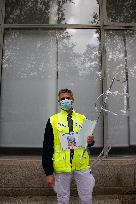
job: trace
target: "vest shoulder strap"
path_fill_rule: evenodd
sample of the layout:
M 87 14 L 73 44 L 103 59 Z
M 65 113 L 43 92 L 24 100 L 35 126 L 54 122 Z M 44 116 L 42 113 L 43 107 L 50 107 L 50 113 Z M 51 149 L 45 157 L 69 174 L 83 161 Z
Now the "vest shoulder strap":
M 53 124 L 58 118 L 58 114 L 55 114 L 51 116 L 50 119 L 50 123 Z
M 86 116 L 82 114 L 78 113 L 75 113 L 77 117 L 84 119 L 86 118 Z

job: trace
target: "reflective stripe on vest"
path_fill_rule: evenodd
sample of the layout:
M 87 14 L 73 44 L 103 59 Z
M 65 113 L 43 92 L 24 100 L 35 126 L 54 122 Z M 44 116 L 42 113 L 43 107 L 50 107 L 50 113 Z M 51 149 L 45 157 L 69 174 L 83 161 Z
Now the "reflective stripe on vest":
M 70 159 L 70 150 L 62 150 L 61 145 L 60 139 L 60 135 L 64 134 L 69 133 L 69 130 L 67 118 L 68 113 L 66 111 L 62 110 L 61 111 L 61 112 L 50 117 L 50 121 L 53 128 L 54 138 L 54 154 L 53 159 L 54 171 L 57 172 L 70 172 L 76 170 L 84 170 L 89 168 L 89 156 L 87 151 L 85 151 L 85 153 L 82 159 L 81 158 L 82 153 L 84 149 L 83 148 L 79 148 L 74 150 L 74 156 L 72 161 L 72 165 L 71 166 Z M 77 113 L 73 111 L 72 115 L 73 125 L 73 131 L 75 132 L 79 132 L 82 127 L 85 117 L 84 115 Z

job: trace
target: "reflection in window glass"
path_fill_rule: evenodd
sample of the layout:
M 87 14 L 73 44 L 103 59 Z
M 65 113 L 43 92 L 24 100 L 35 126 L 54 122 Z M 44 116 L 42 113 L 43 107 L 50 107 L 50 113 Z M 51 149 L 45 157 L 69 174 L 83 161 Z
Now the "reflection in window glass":
M 111 91 L 114 92 L 118 91 L 119 93 L 123 92 L 122 87 L 123 89 L 123 82 L 125 79 L 125 62 L 124 49 L 123 34 L 124 33 L 120 32 L 109 31 L 106 35 L 106 40 L 107 40 L 106 44 L 107 64 L 107 76 L 108 80 L 107 85 L 107 90 L 110 85 L 112 80 L 116 73 L 116 79 L 118 80 L 115 80 Z M 119 95 L 110 94 L 108 98 L 108 103 L 107 101 L 108 106 L 108 110 L 109 110 L 117 114 L 116 116 L 111 113 L 108 113 L 108 135 L 111 142 L 110 143 L 114 146 L 127 146 L 128 144 L 128 135 L 127 116 L 123 117 L 121 113 L 121 110 L 123 110 L 123 97 Z
M 98 24 L 99 22 L 99 5 L 98 0 L 83 0 L 85 1 L 79 0 L 74 0 L 67 2 L 68 3 L 62 5 L 62 11 L 60 8 L 59 17 L 59 23 L 76 24 Z M 64 19 L 63 17 L 64 15 Z
M 108 109 L 112 111 L 118 115 L 116 116 L 108 112 L 108 134 L 112 143 L 112 145 L 117 146 L 128 146 L 129 136 L 131 141 L 136 143 L 134 131 L 136 125 L 135 121 L 136 117 L 135 100 L 135 81 L 136 73 L 135 71 L 136 67 L 135 52 L 136 40 L 134 32 L 116 31 L 109 31 L 106 35 L 106 40 L 107 40 L 106 44 L 107 64 L 108 88 L 110 84 L 113 77 L 116 77 L 112 90 L 113 93 L 110 96 L 108 100 Z
M 57 58 L 56 39 L 56 35 L 54 31 L 30 30 L 32 31 L 20 30 L 10 30 L 5 33 L 4 44 L 4 57 L 3 61 L 2 82 L 2 87 L 0 113 L 0 146 L 19 147 L 41 147 L 42 145 L 45 124 L 50 115 L 56 113 L 56 80 L 57 76 L 56 71 Z
M 135 57 L 136 49 L 136 31 L 127 31 L 125 32 L 126 36 L 126 40 L 127 54 L 127 62 L 129 70 L 129 92 L 130 98 L 129 96 L 130 110 L 130 143 L 131 145 L 135 145 L 136 143 L 135 129 L 136 127 L 136 55 Z
M 101 94 L 100 62 L 99 57 L 99 34 L 98 30 L 83 30 L 69 29 L 65 31 L 23 30 L 10 30 L 6 31 L 4 41 L 4 50 L 2 80 L 2 85 L 0 113 L 0 146 L 15 147 L 41 147 L 42 145 L 45 124 L 50 115 L 54 114 L 56 112 L 57 100 L 57 95 L 58 89 L 66 87 L 71 88 L 75 95 L 75 104 L 74 108 L 78 111 L 85 114 L 90 119 L 96 119 L 96 114 L 94 104 L 96 102 L 96 98 Z M 96 146 L 102 146 L 102 134 L 103 124 L 100 120 L 96 130 Z
M 97 115 L 94 104 L 95 104 L 97 97 L 101 94 L 102 88 L 102 82 L 100 78 L 100 73 L 101 69 L 99 55 L 99 34 L 98 30 L 87 30 L 67 29 L 66 31 L 60 32 L 59 31 L 58 38 L 58 80 L 58 84 L 59 88 L 68 88 L 73 90 L 75 97 L 75 107 L 76 111 L 83 113 L 90 119 L 95 119 Z M 95 140 L 96 142 L 96 146 L 102 146 L 102 117 L 96 129 L 96 136 Z M 99 103 L 100 107 L 100 101 Z
M 59 23 L 66 24 L 64 23 L 71 24 L 98 24 L 99 20 L 99 7 L 98 0 L 83 0 L 85 1 L 79 0 L 27 0 L 23 1 L 19 0 L 7 0 L 6 3 L 6 12 L 5 23 L 10 24 L 31 24 L 35 23 L 44 24 L 55 24 Z
M 136 7 L 136 1 L 134 0 L 107 0 L 107 11 L 108 21 L 111 22 L 129 23 L 136 23 L 136 11 L 135 13 Z
M 5 23 L 10 24 L 14 24 L 37 23 L 48 23 L 49 21 L 49 0 L 22 0 L 24 1 L 18 0 L 6 0 L 5 20 Z

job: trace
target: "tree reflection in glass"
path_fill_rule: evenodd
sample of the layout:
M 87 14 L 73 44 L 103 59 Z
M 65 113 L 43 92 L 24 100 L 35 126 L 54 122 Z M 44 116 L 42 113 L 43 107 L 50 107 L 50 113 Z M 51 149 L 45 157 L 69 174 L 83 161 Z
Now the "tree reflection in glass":
M 108 21 L 111 22 L 128 23 L 136 23 L 136 11 L 135 13 L 136 7 L 136 1 L 134 0 L 107 0 L 107 11 Z
M 116 95 L 112 94 L 108 101 L 108 109 L 109 109 L 118 114 L 118 117 L 113 116 L 112 114 L 108 115 L 108 120 L 109 130 L 108 134 L 111 139 L 113 144 L 116 146 L 122 145 L 127 146 L 132 138 L 134 142 L 134 128 L 136 124 L 135 121 L 136 115 L 135 102 L 136 104 L 135 95 L 135 89 L 136 71 L 135 48 L 136 40 L 135 35 L 135 31 L 107 31 L 106 36 L 106 46 L 107 72 L 108 86 L 112 78 L 116 75 L 116 80 L 113 87 L 112 92 L 121 93 Z
M 98 24 L 99 20 L 99 7 L 98 0 L 83 0 L 85 1 L 79 0 L 23 0 L 25 1 L 17 0 L 6 0 L 6 10 L 5 23 L 8 24 Z
M 98 96 L 102 93 L 102 82 L 99 74 L 101 71 L 100 57 L 99 48 L 99 34 L 98 30 L 92 29 L 91 30 L 87 29 L 86 30 L 80 29 L 68 29 L 65 31 L 60 31 L 58 34 L 58 88 L 66 88 L 72 89 L 75 95 L 75 101 L 74 108 L 78 111 L 85 114 L 89 119 L 95 119 L 97 115 L 94 105 Z M 98 125 L 96 132 L 97 132 L 96 143 L 98 146 L 102 145 L 102 117 Z M 100 106 L 100 100 L 99 103 Z

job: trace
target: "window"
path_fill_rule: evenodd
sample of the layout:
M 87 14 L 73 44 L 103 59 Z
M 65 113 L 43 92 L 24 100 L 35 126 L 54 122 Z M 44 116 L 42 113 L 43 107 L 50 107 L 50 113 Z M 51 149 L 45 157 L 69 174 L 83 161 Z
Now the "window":
M 55 1 L 49 0 L 35 0 L 37 1 L 31 0 L 20 1 L 16 0 L 7 0 L 6 3 L 6 10 L 5 23 L 8 24 L 50 24 L 54 23 L 63 24 L 92 24 L 90 23 L 97 24 L 99 21 L 99 6 L 98 1 L 94 0 L 88 1 L 90 0 L 83 0 L 85 1 L 77 0 L 53 0 Z
M 107 0 L 107 13 L 108 21 L 111 22 L 128 23 L 136 23 L 136 14 L 135 10 L 136 6 L 136 1 L 130 0 L 117 0 L 111 1 L 113 0 Z
M 42 147 L 43 136 L 46 120 L 53 114 L 59 110 L 57 103 L 57 93 L 60 88 L 68 88 L 72 89 L 75 95 L 75 101 L 74 108 L 79 112 L 83 113 L 90 119 L 96 119 L 98 113 L 104 100 L 104 93 L 109 93 L 106 104 L 95 131 L 96 141 L 95 147 L 101 147 L 109 143 L 113 147 L 130 147 L 136 145 L 135 130 L 136 123 L 135 104 L 135 87 L 136 65 L 135 54 L 136 50 L 135 13 L 135 2 L 130 0 L 120 1 L 103 0 L 100 5 L 98 0 L 83 0 L 62 0 L 48 1 L 38 0 L 34 1 L 8 0 L 6 1 L 3 55 L 2 84 L 1 91 L 1 137 L 0 146 L 5 147 Z M 111 90 L 107 92 L 111 86 Z

